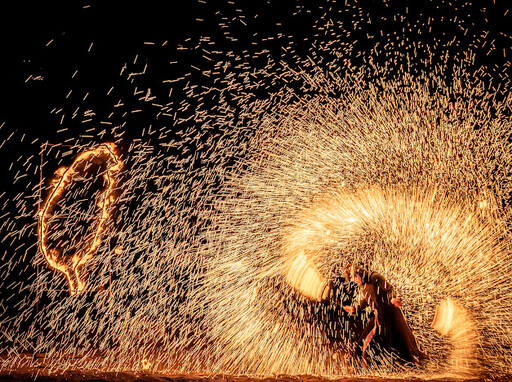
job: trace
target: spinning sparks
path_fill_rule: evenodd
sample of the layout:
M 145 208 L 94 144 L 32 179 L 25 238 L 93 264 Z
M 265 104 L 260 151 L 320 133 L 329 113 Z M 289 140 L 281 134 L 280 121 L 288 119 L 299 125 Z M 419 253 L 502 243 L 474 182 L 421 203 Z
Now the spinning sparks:
M 288 266 L 288 270 L 286 271 L 286 281 L 293 287 L 306 296 L 316 301 L 326 301 L 329 296 L 331 291 L 331 287 L 325 277 L 323 277 L 312 263 L 307 258 L 304 254 L 300 254 L 292 261 L 288 261 L 292 264 Z
M 474 323 L 469 313 L 463 308 L 461 304 L 449 298 L 442 301 L 437 308 L 432 327 L 445 336 L 449 336 L 453 347 L 452 353 L 450 359 L 450 365 L 452 372 L 453 370 L 472 375 L 477 374 L 481 366 L 478 361 L 478 334 Z
M 101 237 L 110 214 L 110 206 L 115 201 L 114 190 L 116 183 L 116 175 L 122 166 L 115 144 L 109 143 L 104 143 L 95 148 L 80 153 L 69 167 L 63 167 L 56 171 L 56 178 L 53 179 L 49 194 L 39 213 L 39 224 L 38 231 L 41 250 L 50 267 L 63 273 L 68 281 L 70 294 L 74 295 L 85 287 L 85 281 L 80 269 L 92 258 L 101 242 Z M 105 187 L 98 197 L 97 203 L 99 214 L 94 233 L 84 251 L 68 255 L 63 254 L 64 248 L 50 248 L 49 241 L 49 220 L 53 215 L 62 197 L 71 183 L 86 171 L 86 163 L 98 161 L 107 167 L 103 175 Z

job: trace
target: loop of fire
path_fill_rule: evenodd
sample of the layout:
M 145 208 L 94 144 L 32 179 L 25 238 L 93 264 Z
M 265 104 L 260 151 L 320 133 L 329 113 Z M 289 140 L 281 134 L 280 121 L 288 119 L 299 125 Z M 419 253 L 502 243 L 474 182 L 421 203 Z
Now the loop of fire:
M 48 191 L 48 195 L 39 212 L 39 246 L 49 267 L 63 274 L 67 279 L 70 295 L 74 295 L 86 287 L 86 277 L 81 270 L 85 265 L 95 254 L 102 241 L 102 235 L 107 228 L 107 224 L 115 202 L 115 190 L 117 183 L 117 178 L 122 165 L 117 148 L 113 143 L 102 143 L 96 147 L 82 152 L 78 155 L 69 166 L 59 168 L 56 172 Z

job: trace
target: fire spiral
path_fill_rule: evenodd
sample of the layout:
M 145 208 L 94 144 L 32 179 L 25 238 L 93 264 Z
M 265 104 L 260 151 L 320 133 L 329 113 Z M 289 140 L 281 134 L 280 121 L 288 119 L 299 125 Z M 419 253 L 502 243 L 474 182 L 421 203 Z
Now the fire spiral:
M 52 185 L 48 196 L 39 212 L 39 225 L 38 230 L 40 248 L 49 266 L 63 273 L 68 281 L 70 294 L 74 295 L 85 287 L 85 281 L 80 271 L 86 262 L 91 259 L 101 243 L 101 233 L 105 230 L 105 225 L 110 213 L 110 207 L 114 200 L 113 193 L 117 178 L 117 174 L 122 166 L 116 146 L 112 143 L 103 143 L 94 148 L 80 153 L 69 166 L 60 168 L 56 173 L 56 178 L 52 180 Z M 106 185 L 99 195 L 97 205 L 100 211 L 96 228 L 92 238 L 88 243 L 85 251 L 75 253 L 71 256 L 63 256 L 63 248 L 49 248 L 49 218 L 53 215 L 55 210 L 70 184 L 85 171 L 85 164 L 92 161 L 106 164 L 106 169 L 102 176 Z

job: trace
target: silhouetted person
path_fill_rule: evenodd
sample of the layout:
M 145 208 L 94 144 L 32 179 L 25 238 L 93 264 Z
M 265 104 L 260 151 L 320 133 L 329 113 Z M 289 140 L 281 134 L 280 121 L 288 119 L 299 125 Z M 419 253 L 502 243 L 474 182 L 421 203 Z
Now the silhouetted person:
M 362 354 L 364 363 L 366 366 L 366 350 L 372 339 L 375 334 L 379 335 L 382 339 L 383 347 L 395 349 L 404 360 L 413 361 L 417 363 L 426 357 L 424 353 L 419 349 L 414 335 L 408 325 L 400 307 L 402 306 L 402 301 L 396 297 L 395 291 L 392 285 L 388 283 L 384 276 L 376 272 L 369 272 L 361 268 L 353 267 L 349 270 L 346 270 L 345 277 L 358 284 L 361 289 L 363 298 L 357 307 L 351 306 L 342 306 L 347 313 L 353 314 L 360 309 L 364 309 L 368 306 L 373 310 L 374 314 L 367 324 L 359 338 L 358 343 L 362 342 L 363 350 Z

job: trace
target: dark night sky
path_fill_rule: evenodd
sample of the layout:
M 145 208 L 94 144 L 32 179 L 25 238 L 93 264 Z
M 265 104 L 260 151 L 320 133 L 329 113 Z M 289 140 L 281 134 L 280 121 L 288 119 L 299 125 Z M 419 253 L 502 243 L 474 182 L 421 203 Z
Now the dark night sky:
M 47 141 L 55 143 L 80 134 L 82 128 L 69 121 L 61 125 L 60 118 L 52 110 L 62 108 L 69 114 L 78 107 L 92 109 L 100 115 L 109 115 L 113 105 L 104 96 L 113 85 L 120 89 L 118 98 L 124 98 L 122 86 L 118 86 L 120 69 L 137 55 L 150 62 L 151 70 L 145 77 L 144 86 L 156 89 L 163 80 L 175 78 L 192 71 L 191 66 L 202 67 L 205 59 L 177 50 L 180 45 L 191 47 L 202 36 L 210 36 L 216 42 L 215 49 L 221 52 L 214 59 L 223 60 L 223 51 L 248 49 L 256 52 L 267 49 L 275 60 L 279 61 L 282 47 L 279 39 L 263 40 L 281 33 L 294 36 L 300 54 L 305 57 L 312 44 L 315 21 L 331 7 L 334 21 L 342 21 L 349 31 L 344 33 L 354 39 L 354 63 L 366 56 L 372 47 L 381 46 L 381 59 L 386 62 L 393 53 L 382 48 L 387 43 L 411 45 L 414 41 L 433 46 L 434 61 L 447 53 L 454 55 L 471 49 L 477 52 L 477 63 L 488 65 L 490 75 L 498 82 L 505 82 L 512 72 L 508 62 L 512 56 L 512 12 L 508 12 L 510 0 L 463 1 L 425 0 L 418 1 L 396 0 L 372 0 L 350 1 L 307 0 L 199 1 L 163 1 L 151 0 L 140 2 L 86 0 L 72 1 L 30 1 L 3 2 L 0 9 L 2 33 L 0 39 L 0 91 L 4 98 L 0 112 L 0 142 L 15 134 L 0 150 L 0 174 L 6 174 L 11 162 L 31 152 L 37 153 L 40 143 Z M 142 128 L 152 122 L 141 116 L 125 126 L 136 137 Z M 223 16 L 232 22 L 228 30 L 239 40 L 234 42 L 226 38 L 219 23 Z M 144 44 L 148 40 L 160 45 L 166 42 L 165 48 L 156 49 Z M 6 181 L 3 187 L 10 192 L 11 181 Z M 175 60 L 178 65 L 166 65 Z M 39 138 L 36 144 L 30 143 Z
M 56 129 L 55 120 L 49 119 L 49 112 L 62 103 L 70 89 L 90 89 L 91 93 L 109 88 L 118 76 L 121 66 L 142 50 L 144 41 L 168 42 L 169 49 L 151 54 L 168 56 L 170 62 L 176 52 L 174 48 L 188 37 L 197 37 L 203 35 L 219 35 L 220 28 L 216 23 L 215 13 L 221 12 L 229 17 L 236 14 L 235 7 L 244 10 L 247 26 L 236 31 L 241 37 L 239 45 L 244 45 L 244 38 L 256 32 L 272 35 L 275 22 L 281 22 L 283 31 L 298 36 L 311 34 L 313 20 L 323 12 L 319 9 L 315 15 L 316 4 L 329 8 L 328 2 L 280 0 L 230 1 L 160 1 L 152 0 L 139 2 L 81 0 L 77 1 L 21 1 L 2 6 L 1 80 L 4 105 L 0 113 L 0 122 L 6 122 L 1 137 L 15 129 L 29 132 L 36 136 L 51 136 Z M 504 65 L 502 48 L 512 46 L 512 40 L 502 35 L 512 33 L 512 11 L 505 16 L 508 0 L 468 2 L 456 1 L 387 1 L 365 0 L 356 3 L 371 16 L 373 22 L 353 37 L 358 40 L 358 49 L 365 50 L 380 39 L 384 43 L 391 38 L 386 33 L 430 43 L 436 39 L 447 42 L 456 37 L 462 43 L 449 49 L 467 49 L 476 34 L 489 29 L 488 41 L 496 40 L 496 52 L 488 56 L 481 55 L 480 60 Z M 429 17 L 436 20 L 430 33 L 417 34 L 413 31 L 425 23 Z M 298 4 L 303 4 L 314 11 L 297 17 L 292 15 Z M 338 1 L 333 8 L 345 9 L 344 1 Z M 376 35 L 372 40 L 364 40 L 367 31 Z M 347 12 L 344 20 L 357 20 L 354 15 Z M 25 81 L 31 75 L 43 79 Z M 413 29 L 412 33 L 401 31 L 403 27 Z M 77 69 L 79 74 L 72 81 L 71 77 Z M 218 46 L 222 47 L 222 39 L 218 39 Z M 172 73 L 166 73 L 167 78 L 172 78 Z M 257 13 L 259 18 L 250 18 Z M 454 16 L 459 18 L 452 23 Z M 385 34 L 379 36 L 381 29 Z
M 490 67 L 489 74 L 498 83 L 507 81 L 512 71 L 508 62 L 512 56 L 512 12 L 508 12 L 510 0 L 457 1 L 431 0 L 412 1 L 404 0 L 319 1 L 315 0 L 255 0 L 251 1 L 207 0 L 161 1 L 153 0 L 130 2 L 117 0 L 41 1 L 4 2 L 0 7 L 1 22 L 0 47 L 0 91 L 4 98 L 0 112 L 0 142 L 15 134 L 0 148 L 0 175 L 5 175 L 2 189 L 13 195 L 23 191 L 23 185 L 13 185 L 12 178 L 17 171 L 23 171 L 23 158 L 38 154 L 41 142 L 58 143 L 81 134 L 87 126 L 68 119 L 61 125 L 60 115 L 51 112 L 61 107 L 68 116 L 77 108 L 94 110 L 101 120 L 113 110 L 113 101 L 105 95 L 113 85 L 118 90 L 113 98 L 127 102 L 132 89 L 125 89 L 120 77 L 120 69 L 140 54 L 142 64 L 146 59 L 152 69 L 140 80 L 142 86 L 151 88 L 155 93 L 167 91 L 161 82 L 195 72 L 190 66 L 202 68 L 206 62 L 199 51 L 179 51 L 178 46 L 194 47 L 201 36 L 210 36 L 215 43 L 212 49 L 221 52 L 212 56 L 214 60 L 223 60 L 226 51 L 238 53 L 245 49 L 256 53 L 267 48 L 274 60 L 279 61 L 285 41 L 273 38 L 281 33 L 294 38 L 298 55 L 306 56 L 315 38 L 314 24 L 326 11 L 335 22 L 341 21 L 346 29 L 340 32 L 344 39 L 354 41 L 353 60 L 355 64 L 369 55 L 372 47 L 379 46 L 382 53 L 377 60 L 388 61 L 395 52 L 384 48 L 387 43 L 398 45 L 403 41 L 406 48 L 414 42 L 432 46 L 433 62 L 447 53 L 453 56 L 472 48 L 477 54 L 477 63 Z M 126 126 L 127 138 L 140 136 L 141 130 L 154 121 L 142 113 L 131 117 Z M 229 32 L 237 41 L 226 38 L 224 26 L 220 25 L 223 18 L 230 21 Z M 160 48 L 145 45 L 147 41 L 156 43 Z M 172 95 L 180 100 L 179 88 Z M 197 77 L 191 80 L 201 84 L 202 79 Z M 7 171 L 14 160 L 13 171 Z M 125 120 L 115 120 L 120 124 Z

